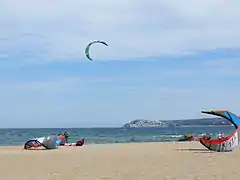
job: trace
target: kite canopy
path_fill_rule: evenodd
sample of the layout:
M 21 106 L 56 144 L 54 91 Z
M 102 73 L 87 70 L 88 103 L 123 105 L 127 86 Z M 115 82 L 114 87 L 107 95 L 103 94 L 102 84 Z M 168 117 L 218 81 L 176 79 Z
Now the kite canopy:
M 84 138 L 79 140 L 75 143 L 68 143 L 64 145 L 66 146 L 83 146 L 83 145 L 85 141 L 85 139 Z
M 234 150 L 236 148 L 237 148 L 240 143 L 240 127 L 233 132 L 233 133 L 226 137 L 218 140 L 208 140 L 201 138 L 200 139 L 200 143 L 206 147 L 208 149 L 213 151 L 222 152 L 226 152 Z
M 239 116 L 237 116 L 231 112 L 230 112 L 226 110 L 211 110 L 207 111 L 201 111 L 202 113 L 214 115 L 219 116 L 228 120 L 234 125 L 236 129 L 239 127 L 240 121 L 238 117 Z
M 200 143 L 206 147 L 208 149 L 213 151 L 224 152 L 231 151 L 235 149 L 240 143 L 240 129 L 239 124 L 240 122 L 238 117 L 234 114 L 228 111 L 224 110 L 212 110 L 210 111 L 202 111 L 202 113 L 210 114 L 222 117 L 230 121 L 234 125 L 236 129 L 233 133 L 226 137 L 218 140 L 211 140 L 204 138 L 200 138 Z
M 96 43 L 100 43 L 106 46 L 108 46 L 108 44 L 106 42 L 97 40 L 95 41 L 94 41 L 88 44 L 85 50 L 85 54 L 88 59 L 92 61 L 92 58 L 90 57 L 89 50 L 91 45 Z
M 41 147 L 41 146 L 47 149 L 55 149 L 57 148 L 57 144 L 58 136 L 54 135 L 46 137 L 44 137 L 33 139 L 28 140 L 25 144 L 24 147 L 24 149 L 31 149 Z

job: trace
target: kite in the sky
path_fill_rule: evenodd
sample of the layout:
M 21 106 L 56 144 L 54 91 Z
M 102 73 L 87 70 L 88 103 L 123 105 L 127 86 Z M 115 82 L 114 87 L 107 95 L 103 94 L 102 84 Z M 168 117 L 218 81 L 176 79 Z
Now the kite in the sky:
M 200 143 L 206 147 L 208 149 L 214 151 L 222 152 L 226 152 L 231 151 L 238 147 L 240 143 L 240 125 L 239 127 L 240 122 L 239 118 L 234 114 L 228 111 L 224 110 L 213 110 L 209 111 L 202 111 L 202 113 L 210 114 L 222 117 L 230 121 L 234 126 L 236 130 L 228 136 L 220 139 L 213 140 L 209 140 L 202 138 L 200 138 Z
M 100 43 L 106 46 L 108 46 L 108 44 L 106 42 L 97 40 L 98 41 L 94 41 L 88 44 L 85 50 L 85 54 L 88 59 L 92 61 L 92 58 L 90 57 L 89 50 L 91 45 L 96 43 Z

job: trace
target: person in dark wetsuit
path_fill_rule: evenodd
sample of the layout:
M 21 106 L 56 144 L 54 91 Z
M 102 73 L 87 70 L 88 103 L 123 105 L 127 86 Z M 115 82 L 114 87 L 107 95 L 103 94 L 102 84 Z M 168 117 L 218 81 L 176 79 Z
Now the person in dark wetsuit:
M 68 132 L 65 131 L 63 135 L 64 135 L 65 139 L 65 143 L 68 143 L 69 136 Z

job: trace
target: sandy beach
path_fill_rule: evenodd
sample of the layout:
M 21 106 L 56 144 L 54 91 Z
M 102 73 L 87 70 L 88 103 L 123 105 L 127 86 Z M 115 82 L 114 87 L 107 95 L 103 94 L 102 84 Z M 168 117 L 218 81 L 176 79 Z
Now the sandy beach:
M 240 179 L 240 149 L 229 153 L 221 153 L 211 152 L 205 149 L 202 145 L 197 142 L 190 142 L 188 143 L 142 143 L 95 145 L 86 145 L 82 147 L 63 147 L 56 150 L 23 150 L 22 147 L 0 147 L 0 179 L 3 180 L 111 180 L 175 180 L 221 180 Z

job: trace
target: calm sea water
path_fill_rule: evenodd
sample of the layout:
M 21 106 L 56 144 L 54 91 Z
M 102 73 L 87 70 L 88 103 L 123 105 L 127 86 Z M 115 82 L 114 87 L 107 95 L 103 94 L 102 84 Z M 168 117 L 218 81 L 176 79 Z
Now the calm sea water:
M 28 140 L 32 138 L 47 136 L 60 133 L 66 130 L 70 133 L 70 142 L 74 142 L 80 138 L 85 138 L 87 144 L 94 144 L 117 143 L 145 142 L 156 142 L 175 141 L 179 139 L 182 135 L 186 133 L 190 133 L 197 137 L 204 135 L 208 135 L 215 136 L 221 131 L 228 135 L 234 130 L 234 127 L 176 127 L 172 128 L 134 128 L 130 129 L 118 128 L 86 128 L 54 129 L 0 129 L 0 145 L 22 145 Z

